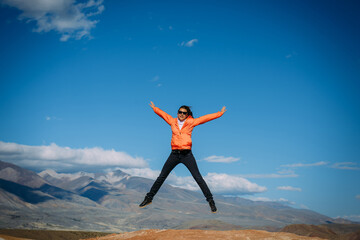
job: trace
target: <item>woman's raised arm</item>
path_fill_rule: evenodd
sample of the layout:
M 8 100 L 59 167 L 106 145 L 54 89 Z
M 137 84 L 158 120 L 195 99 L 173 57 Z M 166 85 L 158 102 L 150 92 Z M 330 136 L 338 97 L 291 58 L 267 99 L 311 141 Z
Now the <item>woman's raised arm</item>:
M 207 122 L 213 120 L 222 116 L 227 110 L 225 106 L 222 107 L 224 108 L 220 109 L 222 110 L 216 113 L 210 114 L 208 114 L 194 119 L 194 125 L 196 126 Z
M 162 118 L 163 118 L 170 126 L 173 119 L 173 117 L 157 107 L 156 108 L 154 104 L 151 100 L 150 104 L 150 108 L 151 106 L 152 108 L 156 114 L 160 116 Z
M 149 105 L 150 105 L 151 108 L 154 108 L 155 106 L 153 102 L 151 101 Z

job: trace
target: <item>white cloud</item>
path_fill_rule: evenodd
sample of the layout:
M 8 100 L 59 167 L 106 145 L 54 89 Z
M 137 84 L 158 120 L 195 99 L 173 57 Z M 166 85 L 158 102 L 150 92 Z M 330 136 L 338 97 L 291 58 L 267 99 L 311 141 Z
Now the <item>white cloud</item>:
M 253 201 L 257 201 L 268 202 L 272 202 L 276 200 L 271 200 L 270 198 L 264 197 L 250 197 L 252 196 L 246 198 L 249 199 Z
M 157 170 L 153 170 L 149 168 L 130 168 L 124 169 L 126 168 L 120 168 L 120 170 L 126 173 L 127 173 L 132 176 L 135 176 L 147 178 L 155 180 L 158 176 L 160 173 L 161 172 Z
M 151 81 L 152 82 L 156 83 L 156 87 L 161 87 L 162 85 L 163 84 L 159 82 L 160 78 L 157 74 L 156 76 L 153 77 Z
M 210 162 L 227 163 L 235 162 L 240 160 L 240 158 L 231 157 L 217 156 L 214 155 L 212 156 L 207 157 L 203 160 Z
M 283 167 L 288 167 L 292 168 L 303 167 L 310 167 L 319 166 L 323 166 L 329 164 L 326 162 L 322 161 L 320 162 L 313 163 L 307 164 L 300 163 L 285 165 L 280 166 Z
M 291 53 L 287 55 L 286 54 L 285 58 L 288 59 L 292 58 L 296 56 L 296 53 Z
M 60 41 L 65 42 L 71 38 L 71 35 L 69 34 L 63 34 L 60 39 Z
M 360 194 L 358 195 L 356 195 L 356 199 L 360 200 Z
M 236 176 L 226 174 L 222 173 L 209 173 L 203 178 L 213 193 L 220 194 L 224 194 L 241 195 L 258 193 L 267 191 L 266 187 L 260 186 L 255 183 L 253 183 L 244 178 Z M 169 175 L 169 183 L 174 186 L 191 190 L 201 190 L 197 184 L 194 179 L 190 176 L 184 177 L 179 177 L 175 175 Z
M 226 174 L 210 173 L 203 177 L 207 184 L 213 193 L 222 194 L 230 194 L 237 195 L 251 194 L 263 192 L 267 190 L 266 187 L 263 187 L 249 181 L 241 177 Z M 171 173 L 166 180 L 166 184 L 167 183 L 173 186 L 190 190 L 195 191 L 201 190 L 195 181 L 192 176 L 180 177 L 173 173 Z M 151 168 L 129 168 L 127 169 L 120 169 L 123 171 L 133 176 L 136 176 L 148 178 L 155 180 L 160 173 L 160 171 L 149 169 Z
M 58 173 L 51 169 L 47 169 L 39 173 L 40 176 L 43 177 L 47 175 L 49 175 L 53 177 L 58 179 L 62 179 L 66 178 L 70 180 L 71 181 L 83 176 L 87 176 L 93 178 L 95 177 L 95 174 L 92 173 L 80 172 L 69 174 L 71 173 Z
M 124 152 L 120 152 L 113 150 L 105 150 L 98 147 L 92 148 L 74 149 L 67 147 L 61 147 L 53 143 L 48 146 L 34 146 L 22 145 L 15 143 L 7 143 L 0 141 L 0 159 L 9 162 L 22 166 L 26 166 L 43 170 L 48 169 L 55 169 L 61 172 L 65 172 L 83 169 L 95 168 L 98 171 L 111 168 L 118 168 L 127 173 L 133 176 L 138 176 L 148 178 L 155 180 L 161 171 L 150 169 L 144 158 L 133 157 Z M 260 186 L 242 177 L 220 173 L 208 173 L 204 178 L 209 187 L 213 193 L 239 195 L 259 193 L 266 191 L 266 187 Z M 200 191 L 199 187 L 192 176 L 181 177 L 171 173 L 165 182 L 173 186 L 191 190 Z M 68 175 L 60 175 L 65 178 Z
M 307 206 L 303 204 L 300 204 L 299 208 L 300 206 L 300 208 L 309 210 L 310 208 Z
M 265 197 L 254 197 L 250 196 L 245 198 L 252 200 L 253 201 L 270 202 L 276 202 L 288 205 L 295 205 L 296 203 L 292 201 L 282 198 L 276 199 L 272 199 Z
M 52 116 L 46 116 L 45 119 L 46 120 L 48 121 L 53 120 L 60 120 L 62 119 Z
M 0 0 L 2 4 L 19 9 L 22 12 L 19 17 L 20 20 L 26 20 L 27 23 L 35 21 L 36 27 L 33 32 L 43 32 L 56 31 L 61 34 L 60 41 L 66 41 L 71 38 L 74 38 L 78 40 L 84 37 L 90 37 L 90 30 L 95 27 L 98 21 L 89 19 L 90 17 L 101 14 L 104 10 L 103 0 L 86 0 L 79 3 L 75 0 Z
M 281 170 L 276 173 L 264 174 L 244 174 L 240 175 L 241 177 L 250 178 L 295 178 L 299 176 L 292 170 Z
M 166 30 L 171 30 L 169 31 L 173 30 L 173 26 L 170 25 L 166 27 L 167 26 L 164 27 L 160 25 L 158 25 L 158 29 L 161 31 Z
M 290 186 L 281 186 L 277 187 L 278 190 L 291 191 L 297 191 L 301 192 L 303 190 L 300 188 L 298 188 Z
M 295 174 L 294 170 L 288 169 L 283 169 L 279 171 L 277 171 L 278 174 L 282 174 L 286 175 L 286 174 L 290 175 L 294 175 Z
M 339 162 L 334 164 L 330 167 L 337 169 L 346 170 L 360 170 L 360 167 L 358 167 L 358 164 L 353 162 Z
M 152 78 L 152 82 L 160 81 L 158 80 L 160 79 L 159 75 L 157 75 Z
M 360 223 L 360 215 L 350 215 L 346 216 L 340 216 L 337 218 L 342 218 L 352 221 L 359 223 Z
M 133 167 L 147 167 L 147 163 L 143 158 L 137 157 L 133 157 L 126 153 L 113 150 L 105 150 L 99 147 L 79 149 L 74 149 L 67 147 L 60 147 L 53 143 L 48 146 L 34 146 L 22 145 L 14 143 L 7 143 L 0 141 L 0 159 L 12 162 L 16 164 L 34 167 L 42 169 L 51 168 L 62 169 L 66 168 L 67 169 L 83 167 L 96 167 L 117 166 L 126 168 Z
M 198 40 L 199 39 L 193 39 L 187 42 L 183 41 L 180 45 L 180 46 L 193 47 L 196 42 L 197 44 Z
M 238 175 L 245 178 L 293 178 L 298 177 L 298 175 L 294 173 L 284 174 L 280 174 L 275 173 L 271 174 L 244 174 Z
M 218 193 L 225 194 L 229 193 L 234 194 L 250 194 L 264 192 L 267 190 L 266 187 L 260 186 L 255 183 L 253 183 L 246 179 L 238 176 L 235 176 L 222 173 L 209 173 L 204 178 L 207 183 L 213 192 Z
M 293 51 L 293 52 L 288 54 L 288 55 L 285 56 L 287 59 L 297 56 L 297 52 Z
M 182 177 L 177 176 L 174 172 L 170 173 L 165 182 L 173 186 L 190 190 L 195 191 L 200 189 L 194 179 L 190 176 Z M 155 180 L 158 176 L 159 176 L 160 172 L 159 170 L 153 170 L 149 168 L 131 168 L 125 169 L 121 168 L 119 169 L 123 171 L 126 173 L 130 174 L 131 176 L 135 176 L 147 178 Z
M 278 202 L 289 205 L 295 205 L 296 203 L 287 199 L 281 198 L 276 201 Z

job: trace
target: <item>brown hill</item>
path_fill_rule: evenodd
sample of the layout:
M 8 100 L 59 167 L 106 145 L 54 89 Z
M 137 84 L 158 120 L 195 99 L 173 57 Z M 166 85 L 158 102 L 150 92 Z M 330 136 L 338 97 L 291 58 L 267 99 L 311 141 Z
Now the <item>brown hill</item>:
M 32 239 L 20 238 L 14 237 L 0 234 L 0 240 L 4 239 L 5 240 L 30 240 Z
M 213 240 L 239 240 L 237 239 L 256 240 L 264 239 L 271 240 L 320 240 L 322 239 L 317 237 L 313 237 L 299 236 L 291 233 L 277 232 L 271 232 L 256 230 L 239 230 L 225 231 L 203 230 L 142 230 L 133 232 L 129 232 L 121 234 L 113 234 L 106 236 L 98 238 L 86 239 L 89 240 L 154 240 L 192 240 L 196 239 Z
M 284 232 L 292 233 L 303 236 L 318 237 L 333 240 L 360 240 L 360 224 L 332 224 L 320 225 L 316 226 L 314 225 L 296 224 L 292 224 L 294 225 L 289 225 L 285 227 L 279 231 Z
M 85 238 L 91 238 L 105 236 L 110 233 L 93 232 L 77 231 L 68 231 L 42 230 L 38 230 L 16 229 L 0 229 L 0 239 L 11 240 L 68 240 L 77 240 Z

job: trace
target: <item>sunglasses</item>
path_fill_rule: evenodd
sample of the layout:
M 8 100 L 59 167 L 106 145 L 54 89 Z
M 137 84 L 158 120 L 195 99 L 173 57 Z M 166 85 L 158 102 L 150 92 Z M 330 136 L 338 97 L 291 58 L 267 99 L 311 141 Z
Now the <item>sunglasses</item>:
M 178 114 L 182 114 L 187 115 L 188 113 L 189 112 L 184 112 L 179 110 L 178 113 Z

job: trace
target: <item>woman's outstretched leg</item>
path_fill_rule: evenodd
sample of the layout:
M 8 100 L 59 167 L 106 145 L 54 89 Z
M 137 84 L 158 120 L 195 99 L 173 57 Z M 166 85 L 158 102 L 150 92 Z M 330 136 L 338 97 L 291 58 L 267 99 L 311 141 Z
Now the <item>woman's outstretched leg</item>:
M 217 211 L 214 200 L 213 201 L 213 196 L 211 192 L 201 174 L 199 170 L 195 159 L 192 153 L 190 152 L 185 156 L 183 157 L 181 162 L 186 166 L 199 186 L 203 193 L 209 203 L 212 212 L 214 213 Z
M 142 208 L 151 203 L 153 198 L 156 194 L 172 170 L 180 163 L 177 155 L 173 153 L 171 153 L 164 165 L 159 176 L 153 184 L 150 190 L 147 194 L 144 200 L 144 201 L 138 206 Z

